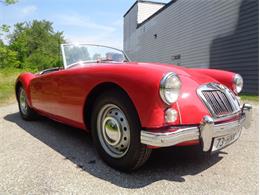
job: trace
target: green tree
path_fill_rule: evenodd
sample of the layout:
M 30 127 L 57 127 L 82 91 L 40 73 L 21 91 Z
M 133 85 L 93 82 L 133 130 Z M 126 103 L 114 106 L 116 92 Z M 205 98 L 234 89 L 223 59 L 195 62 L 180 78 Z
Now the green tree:
M 86 61 L 91 60 L 88 50 L 86 47 L 82 47 L 74 46 L 76 47 L 72 46 L 74 47 L 67 46 L 69 47 L 65 47 L 66 58 L 67 64 L 71 64 L 79 61 Z
M 18 0 L 0 0 L 0 2 L 4 4 L 5 5 L 9 5 L 14 4 L 18 2 Z
M 17 59 L 17 52 L 13 51 L 7 46 L 3 43 L 2 36 L 9 32 L 10 28 L 10 26 L 5 24 L 0 24 L 0 68 L 7 67 L 15 67 L 19 66 L 20 62 Z M 17 2 L 17 0 L 0 0 L 0 3 L 4 3 L 2 4 L 7 5 L 13 4 Z
M 5 33 L 9 32 L 10 26 L 5 24 L 3 24 L 0 28 L 2 32 L 6 32 Z
M 65 42 L 62 32 L 55 32 L 52 26 L 51 22 L 44 20 L 40 21 L 34 20 L 31 22 L 17 23 L 14 27 L 14 32 L 9 35 L 10 41 L 10 49 L 17 52 L 17 57 L 20 62 L 20 67 L 24 68 L 23 67 L 41 70 L 46 68 L 53 67 L 61 65 L 60 48 L 60 44 Z
M 0 26 L 0 40 L 1 42 L 3 38 L 1 37 L 3 36 L 7 33 L 9 32 L 10 28 L 10 26 L 5 24 L 4 24 Z
M 17 59 L 17 52 L 13 51 L 3 44 L 4 43 L 0 41 L 0 68 L 9 67 L 16 67 L 16 68 L 18 67 L 20 63 Z

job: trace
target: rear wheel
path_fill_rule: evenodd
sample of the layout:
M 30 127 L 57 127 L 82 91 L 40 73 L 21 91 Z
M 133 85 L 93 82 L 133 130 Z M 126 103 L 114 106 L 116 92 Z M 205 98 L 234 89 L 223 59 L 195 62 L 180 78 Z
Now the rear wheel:
M 23 87 L 21 87 L 23 86 L 19 87 L 17 96 L 18 98 L 18 104 L 21 117 L 26 120 L 33 120 L 37 118 L 37 114 L 29 107 L 28 103 L 28 99 L 25 91 Z
M 97 98 L 94 106 L 92 118 L 92 134 L 94 142 L 98 152 L 104 161 L 114 168 L 119 169 L 125 171 L 130 171 L 138 168 L 144 164 L 149 157 L 152 149 L 149 149 L 144 145 L 140 143 L 140 132 L 141 128 L 137 114 L 131 102 L 128 97 L 124 94 L 116 91 L 108 91 Z

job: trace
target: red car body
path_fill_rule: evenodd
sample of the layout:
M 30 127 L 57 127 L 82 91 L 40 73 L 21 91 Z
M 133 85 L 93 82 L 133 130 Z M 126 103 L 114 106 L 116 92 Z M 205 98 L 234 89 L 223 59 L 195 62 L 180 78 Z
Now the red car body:
M 97 89 L 107 85 L 116 85 L 126 92 L 135 106 L 143 129 L 153 129 L 154 131 L 163 129 L 170 125 L 183 125 L 200 124 L 202 117 L 210 114 L 208 110 L 198 96 L 196 90 L 200 85 L 212 82 L 221 83 L 232 89 L 232 80 L 235 74 L 227 71 L 203 69 L 191 69 L 170 65 L 150 63 L 131 63 L 111 64 L 91 64 L 75 66 L 69 69 L 56 71 L 41 75 L 40 74 L 24 73 L 18 77 L 17 82 L 22 84 L 26 91 L 29 106 L 41 114 L 59 122 L 83 129 L 88 130 L 89 124 L 86 124 L 85 115 L 85 109 L 89 106 L 88 97 Z M 168 72 L 174 72 L 179 75 L 183 85 L 177 102 L 171 106 L 179 111 L 179 118 L 172 124 L 165 123 L 164 116 L 164 112 L 169 106 L 164 103 L 159 95 L 160 79 Z
M 35 112 L 62 123 L 92 132 L 93 140 L 98 152 L 105 162 L 118 169 L 127 171 L 136 169 L 142 165 L 149 157 L 153 148 L 186 145 L 199 145 L 202 152 L 215 152 L 235 142 L 239 137 L 243 127 L 248 128 L 250 124 L 252 106 L 248 104 L 240 105 L 238 94 L 243 88 L 243 80 L 240 75 L 226 71 L 207 69 L 191 69 L 179 66 L 154 63 L 146 63 L 128 62 L 127 56 L 115 49 L 110 52 L 112 48 L 93 45 L 78 45 L 63 44 L 61 48 L 63 55 L 64 68 L 49 69 L 37 74 L 24 73 L 19 76 L 16 83 L 16 94 L 21 115 L 26 121 L 34 118 Z M 95 54 L 90 59 L 91 48 L 102 48 L 101 53 Z M 82 61 L 78 54 L 83 54 L 86 61 Z

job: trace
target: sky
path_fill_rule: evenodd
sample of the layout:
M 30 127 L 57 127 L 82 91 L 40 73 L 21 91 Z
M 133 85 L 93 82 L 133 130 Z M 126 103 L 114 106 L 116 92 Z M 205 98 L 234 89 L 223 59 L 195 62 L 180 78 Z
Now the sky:
M 66 41 L 80 43 L 80 42 L 108 45 L 122 49 L 123 45 L 123 16 L 136 0 L 19 0 L 17 4 L 6 6 L 0 3 L 0 24 L 7 24 L 11 26 L 18 22 L 30 21 L 34 19 L 42 20 L 43 19 L 53 22 L 53 26 L 56 31 L 63 31 Z M 155 0 L 159 2 L 169 2 L 166 0 Z

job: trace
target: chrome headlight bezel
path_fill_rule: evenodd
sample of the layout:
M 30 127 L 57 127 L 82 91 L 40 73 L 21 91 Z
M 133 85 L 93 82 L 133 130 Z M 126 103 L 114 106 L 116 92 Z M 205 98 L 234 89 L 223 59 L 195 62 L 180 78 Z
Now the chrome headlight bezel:
M 180 92 L 180 91 L 182 84 L 180 79 L 178 75 L 172 72 L 170 72 L 163 76 L 162 80 L 161 78 L 160 87 L 160 96 L 163 101 L 167 104 L 170 105 L 176 102 L 178 99 Z M 175 84 L 176 86 L 174 87 L 167 87 L 168 84 L 169 86 L 169 82 L 175 82 L 174 86 Z M 171 80 L 172 79 L 174 80 Z
M 241 75 L 237 74 L 235 74 L 235 76 L 233 78 L 233 89 L 236 94 L 238 94 L 242 91 L 243 87 L 243 79 Z

